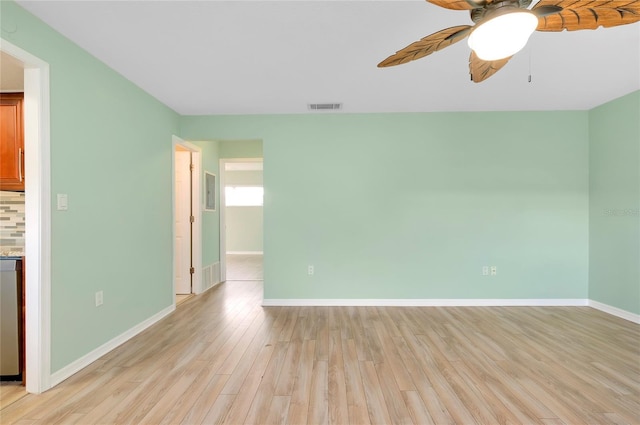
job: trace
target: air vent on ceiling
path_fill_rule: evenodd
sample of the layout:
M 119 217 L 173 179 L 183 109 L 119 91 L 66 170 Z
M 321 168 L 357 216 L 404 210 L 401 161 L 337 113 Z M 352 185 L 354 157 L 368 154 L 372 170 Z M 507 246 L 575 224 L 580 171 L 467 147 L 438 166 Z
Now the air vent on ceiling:
M 309 111 L 310 110 L 314 111 L 319 110 L 317 111 L 324 110 L 338 110 L 342 109 L 342 104 L 340 103 L 315 103 L 311 104 L 308 104 Z

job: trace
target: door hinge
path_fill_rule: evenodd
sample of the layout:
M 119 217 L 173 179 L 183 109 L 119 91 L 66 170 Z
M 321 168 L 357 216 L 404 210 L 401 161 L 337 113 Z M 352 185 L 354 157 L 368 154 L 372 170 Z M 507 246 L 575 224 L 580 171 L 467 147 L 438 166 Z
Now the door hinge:
M 190 271 L 189 269 L 190 274 L 194 274 L 195 273 L 195 269 L 194 267 L 190 267 Z
M 193 223 L 195 222 L 195 218 L 192 214 L 192 216 L 190 216 L 190 222 Z
M 189 167 L 190 171 L 193 171 L 195 169 L 195 165 L 196 164 L 190 163 Z

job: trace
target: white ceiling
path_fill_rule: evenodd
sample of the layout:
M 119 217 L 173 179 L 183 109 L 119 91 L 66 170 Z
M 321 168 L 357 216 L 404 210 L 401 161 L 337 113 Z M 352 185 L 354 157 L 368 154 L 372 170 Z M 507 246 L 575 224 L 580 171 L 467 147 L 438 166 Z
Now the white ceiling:
M 640 23 L 615 28 L 557 33 L 534 33 L 527 47 L 495 76 L 480 84 L 469 82 L 468 66 L 469 49 L 464 41 L 420 60 L 391 68 L 379 69 L 376 65 L 388 56 L 412 42 L 446 27 L 471 23 L 468 12 L 447 10 L 421 0 L 395 1 L 186 1 L 35 1 L 17 0 L 22 6 L 180 114 L 324 113 L 307 111 L 307 103 L 343 103 L 343 112 L 390 112 L 588 109 L 640 88 Z

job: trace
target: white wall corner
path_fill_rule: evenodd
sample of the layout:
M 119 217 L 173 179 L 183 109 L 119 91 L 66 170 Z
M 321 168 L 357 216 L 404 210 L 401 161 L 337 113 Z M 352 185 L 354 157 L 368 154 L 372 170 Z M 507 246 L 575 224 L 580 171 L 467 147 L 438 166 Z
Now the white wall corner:
M 588 305 L 593 308 L 618 317 L 632 322 L 640 325 L 640 315 L 609 305 L 593 300 L 589 300 Z
M 51 387 L 53 387 L 89 365 L 101 357 L 124 343 L 173 312 L 175 309 L 175 305 L 171 305 L 109 341 L 85 355 L 64 367 L 51 375 L 49 380 Z

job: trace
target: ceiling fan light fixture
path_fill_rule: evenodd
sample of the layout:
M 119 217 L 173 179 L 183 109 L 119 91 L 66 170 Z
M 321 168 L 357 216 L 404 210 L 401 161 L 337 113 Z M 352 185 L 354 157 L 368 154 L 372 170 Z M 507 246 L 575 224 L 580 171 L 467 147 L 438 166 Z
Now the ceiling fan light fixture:
M 526 10 L 519 9 L 493 17 L 483 22 L 474 28 L 468 39 L 468 45 L 476 54 L 481 59 L 487 61 L 492 61 L 506 58 L 512 56 L 523 48 L 531 35 L 536 29 L 538 25 L 538 18 L 532 13 Z

